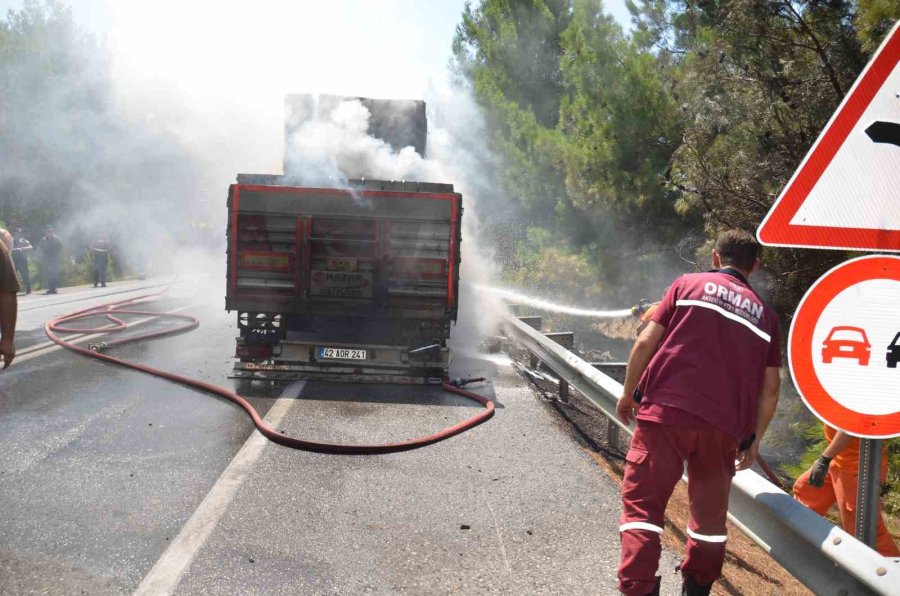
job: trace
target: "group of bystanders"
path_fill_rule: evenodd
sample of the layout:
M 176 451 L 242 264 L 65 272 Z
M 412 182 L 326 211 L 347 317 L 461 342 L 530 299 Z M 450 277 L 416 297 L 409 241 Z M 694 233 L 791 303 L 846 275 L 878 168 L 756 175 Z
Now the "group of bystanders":
M 17 295 L 24 285 L 24 294 L 31 294 L 32 286 L 29 268 L 29 256 L 34 251 L 34 247 L 23 234 L 22 228 L 16 228 L 11 235 L 7 230 L 0 228 L 0 357 L 3 361 L 3 368 L 9 367 L 15 356 L 14 339 L 18 308 Z M 63 253 L 63 243 L 51 227 L 47 227 L 44 235 L 38 245 L 46 290 L 44 294 L 57 294 Z M 90 246 L 91 252 L 94 287 L 106 287 L 106 280 L 109 263 L 109 246 L 106 237 L 102 236 Z M 17 273 L 22 277 L 22 285 L 17 278 Z

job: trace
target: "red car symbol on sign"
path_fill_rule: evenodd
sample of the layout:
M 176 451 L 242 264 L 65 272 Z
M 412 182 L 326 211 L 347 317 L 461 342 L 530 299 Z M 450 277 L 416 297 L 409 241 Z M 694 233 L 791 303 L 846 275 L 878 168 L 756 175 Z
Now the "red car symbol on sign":
M 831 363 L 834 358 L 856 359 L 861 366 L 868 366 L 871 352 L 871 345 L 863 329 L 849 326 L 837 326 L 832 329 L 823 343 L 822 352 L 822 359 L 825 364 Z

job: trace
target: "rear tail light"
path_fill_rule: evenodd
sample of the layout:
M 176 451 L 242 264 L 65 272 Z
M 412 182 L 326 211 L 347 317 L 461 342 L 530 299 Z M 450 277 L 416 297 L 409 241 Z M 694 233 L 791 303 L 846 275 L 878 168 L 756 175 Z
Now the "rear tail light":
M 236 349 L 236 355 L 238 358 L 249 359 L 268 359 L 272 357 L 273 353 L 273 346 L 267 346 L 239 345 Z

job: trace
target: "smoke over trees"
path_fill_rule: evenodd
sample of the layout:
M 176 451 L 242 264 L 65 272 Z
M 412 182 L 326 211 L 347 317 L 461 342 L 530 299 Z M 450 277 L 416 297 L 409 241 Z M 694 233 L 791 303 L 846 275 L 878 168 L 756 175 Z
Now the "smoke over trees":
M 3 158 L 0 162 L 0 217 L 9 223 L 27 219 L 39 224 L 52 224 L 56 214 L 64 212 L 64 206 L 79 198 L 76 189 L 78 179 L 84 175 L 82 169 L 91 154 L 100 149 L 94 145 L 98 129 L 105 129 L 104 114 L 108 110 L 107 67 L 97 42 L 77 30 L 72 22 L 70 12 L 54 2 L 43 6 L 29 1 L 20 12 L 10 11 L 7 21 L 0 22 L 0 83 L 3 99 L 0 103 L 0 142 Z M 79 118 L 67 118 L 74 111 Z
M 468 6 L 456 31 L 454 68 L 461 81 L 471 86 L 486 115 L 490 143 L 503 159 L 499 183 L 514 198 L 527 226 L 544 229 L 555 241 L 542 243 L 551 251 L 563 246 L 586 262 L 609 287 L 628 288 L 622 299 L 635 299 L 634 291 L 655 291 L 675 269 L 706 266 L 710 240 L 724 227 L 755 229 L 886 32 L 900 15 L 900 4 L 875 0 L 852 2 L 734 0 L 730 2 L 648 0 L 630 4 L 636 30 L 629 36 L 603 11 L 601 2 L 584 0 L 484 1 L 478 8 Z M 781 312 L 789 313 L 813 279 L 846 255 L 839 252 L 770 250 L 764 260 L 770 292 Z M 520 234 L 518 251 L 544 250 L 532 242 L 535 231 Z
M 0 219 L 6 226 L 21 226 L 32 241 L 39 239 L 45 226 L 52 225 L 65 241 L 69 255 L 77 260 L 88 243 L 101 233 L 120 241 L 118 255 L 134 244 L 156 242 L 163 237 L 178 237 L 191 224 L 189 200 L 196 174 L 191 160 L 177 143 L 153 126 L 152 118 L 139 122 L 124 117 L 117 108 L 108 52 L 104 45 L 73 22 L 70 9 L 55 0 L 27 0 L 20 11 L 10 11 L 0 23 L 0 179 Z

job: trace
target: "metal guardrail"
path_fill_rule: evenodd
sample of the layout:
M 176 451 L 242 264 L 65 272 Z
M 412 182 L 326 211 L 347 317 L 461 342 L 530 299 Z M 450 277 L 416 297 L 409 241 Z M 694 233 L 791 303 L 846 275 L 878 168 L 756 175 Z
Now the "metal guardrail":
M 729 518 L 749 537 L 788 571 L 817 595 L 850 596 L 860 594 L 900 594 L 900 559 L 886 558 L 869 548 L 857 539 L 799 503 L 779 488 L 750 469 L 735 474 L 730 495 Z M 515 317 L 508 314 L 504 320 L 507 336 L 519 343 L 559 377 L 561 383 L 576 389 L 598 408 L 610 421 L 630 434 L 633 430 L 620 422 L 615 415 L 615 404 L 623 389 L 621 384 Z

